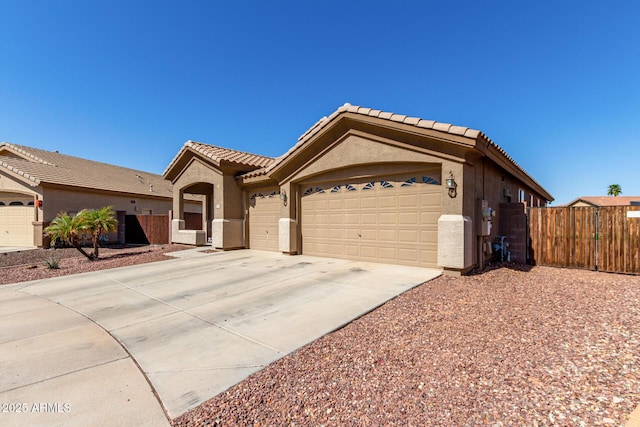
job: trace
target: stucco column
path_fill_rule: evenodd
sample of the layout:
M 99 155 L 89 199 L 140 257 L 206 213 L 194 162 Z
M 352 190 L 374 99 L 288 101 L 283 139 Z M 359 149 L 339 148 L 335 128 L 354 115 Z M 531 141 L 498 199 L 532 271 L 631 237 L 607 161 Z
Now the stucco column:
M 464 271 L 472 266 L 473 247 L 472 218 L 464 213 L 464 183 L 463 164 L 450 161 L 443 161 L 442 168 L 442 213 L 438 221 L 438 265 L 447 272 L 457 274 Z M 452 173 L 457 185 L 456 192 L 450 195 L 446 185 L 446 181 Z
M 289 254 L 295 254 L 299 252 L 298 247 L 298 230 L 297 207 L 298 197 L 297 190 L 298 186 L 290 182 L 280 186 L 280 195 L 283 203 L 281 207 L 279 223 L 279 250 L 284 253 Z
M 174 219 L 184 220 L 184 191 L 181 187 L 177 192 L 174 187 L 173 196 L 173 207 Z
M 235 249 L 244 247 L 243 234 L 244 236 L 244 228 L 242 192 L 233 175 L 220 175 L 216 180 L 214 187 L 214 194 L 213 219 L 211 229 L 212 246 L 223 249 Z

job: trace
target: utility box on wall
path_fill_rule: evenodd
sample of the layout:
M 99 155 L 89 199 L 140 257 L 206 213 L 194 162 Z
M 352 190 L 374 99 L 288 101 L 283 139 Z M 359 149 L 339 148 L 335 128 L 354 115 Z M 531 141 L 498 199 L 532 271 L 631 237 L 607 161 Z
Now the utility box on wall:
M 489 207 L 487 200 L 478 200 L 482 220 L 480 221 L 478 234 L 481 236 L 489 236 L 491 233 L 492 223 L 492 219 L 495 215 L 495 211 Z

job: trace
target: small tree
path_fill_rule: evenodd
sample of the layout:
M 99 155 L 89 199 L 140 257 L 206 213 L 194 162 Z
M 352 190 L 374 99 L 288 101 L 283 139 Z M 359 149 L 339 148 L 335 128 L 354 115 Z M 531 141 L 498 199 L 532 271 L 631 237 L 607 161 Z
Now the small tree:
M 613 184 L 608 187 L 608 193 L 606 193 L 610 196 L 614 196 L 616 197 L 622 194 L 621 186 L 618 184 Z
M 115 218 L 116 213 L 110 205 L 99 209 L 85 210 L 78 213 L 82 223 L 85 224 L 87 232 L 90 233 L 93 244 L 93 258 L 97 259 L 99 255 L 99 245 L 101 236 L 106 233 L 115 231 L 117 230 L 118 222 Z
M 99 254 L 99 247 L 100 239 L 103 234 L 117 230 L 118 221 L 115 218 L 115 212 L 111 206 L 107 206 L 99 209 L 86 209 L 71 217 L 67 212 L 61 212 L 52 220 L 50 225 L 43 231 L 54 240 L 61 240 L 66 242 L 74 247 L 90 260 L 94 260 L 98 258 Z M 93 253 L 88 253 L 83 249 L 79 243 L 81 235 L 90 235 L 93 243 Z
M 93 254 L 86 253 L 79 243 L 80 236 L 86 233 L 86 225 L 82 223 L 78 215 L 72 216 L 65 212 L 60 212 L 43 231 L 54 240 L 60 240 L 66 242 L 74 247 L 90 260 L 93 260 Z

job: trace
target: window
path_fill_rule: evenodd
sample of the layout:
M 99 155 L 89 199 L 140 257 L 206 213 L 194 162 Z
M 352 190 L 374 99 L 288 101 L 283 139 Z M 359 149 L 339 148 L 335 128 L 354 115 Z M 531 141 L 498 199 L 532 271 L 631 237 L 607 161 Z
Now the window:
M 384 188 L 393 188 L 393 185 L 391 184 L 387 181 L 380 181 L 381 186 Z
M 308 189 L 304 191 L 303 195 L 309 195 L 313 193 L 313 188 L 308 188 Z
M 13 201 L 8 205 L 13 206 L 23 206 L 23 203 L 19 201 Z
M 361 189 L 365 190 L 369 190 L 374 188 L 375 184 L 375 182 L 370 182 L 368 183 Z
M 320 188 L 321 187 L 316 187 L 316 192 L 319 193 L 325 193 L 324 189 Z
M 428 184 L 437 185 L 441 184 L 438 181 L 432 178 L 427 176 L 423 176 L 422 179 L 423 183 Z
M 357 191 L 357 190 L 353 185 L 347 184 L 346 183 L 345 187 L 347 191 Z
M 339 185 L 334 187 L 333 187 L 331 191 L 331 193 L 335 193 L 340 191 L 341 190 L 341 186 Z
M 412 177 L 405 181 L 401 186 L 402 187 L 410 186 L 417 182 L 415 177 Z
M 524 202 L 525 200 L 525 194 L 524 190 L 519 188 L 518 191 L 518 202 Z

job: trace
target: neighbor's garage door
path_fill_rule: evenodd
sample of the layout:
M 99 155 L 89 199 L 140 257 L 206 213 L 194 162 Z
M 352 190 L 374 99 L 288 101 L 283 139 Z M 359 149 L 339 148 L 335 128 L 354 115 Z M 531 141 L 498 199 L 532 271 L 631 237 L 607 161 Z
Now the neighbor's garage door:
M 438 174 L 414 174 L 396 177 L 383 177 L 355 182 L 339 182 L 328 184 L 310 184 L 302 187 L 301 224 L 304 254 L 427 267 L 437 267 L 437 224 L 441 211 L 441 186 L 438 181 Z
M 34 242 L 34 229 L 32 223 L 34 219 L 34 207 L 30 206 L 0 206 L 0 246 L 33 246 Z
M 251 249 L 274 251 L 279 251 L 279 234 L 278 225 L 279 219 L 281 202 L 279 192 L 276 188 L 255 192 L 250 195 L 249 202 L 249 245 Z

